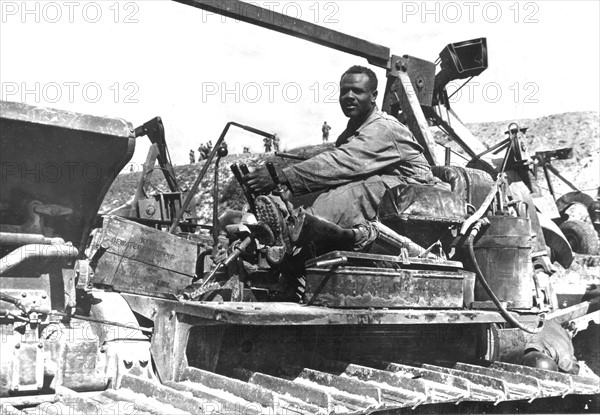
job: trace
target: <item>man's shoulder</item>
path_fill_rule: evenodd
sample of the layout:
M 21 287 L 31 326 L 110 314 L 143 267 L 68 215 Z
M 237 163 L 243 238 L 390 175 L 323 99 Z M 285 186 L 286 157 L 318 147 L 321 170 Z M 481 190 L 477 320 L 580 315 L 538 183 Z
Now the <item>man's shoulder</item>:
M 384 127 L 391 132 L 398 133 L 410 133 L 407 127 L 401 123 L 394 117 L 380 110 L 376 110 L 369 121 L 363 126 L 364 129 Z
M 375 119 L 381 122 L 396 124 L 400 126 L 404 126 L 398 121 L 399 120 L 391 115 L 390 115 L 385 112 L 380 110 L 376 110 L 375 115 Z

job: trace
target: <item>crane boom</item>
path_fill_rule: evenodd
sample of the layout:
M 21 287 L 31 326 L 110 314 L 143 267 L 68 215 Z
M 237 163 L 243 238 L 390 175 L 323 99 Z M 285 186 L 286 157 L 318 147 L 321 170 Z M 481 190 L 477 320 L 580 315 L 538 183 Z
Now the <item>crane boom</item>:
M 390 48 L 380 45 L 308 22 L 251 4 L 236 0 L 174 0 L 180 3 L 188 5 L 213 13 L 221 15 L 306 40 L 323 46 L 365 58 L 370 64 L 389 70 Z

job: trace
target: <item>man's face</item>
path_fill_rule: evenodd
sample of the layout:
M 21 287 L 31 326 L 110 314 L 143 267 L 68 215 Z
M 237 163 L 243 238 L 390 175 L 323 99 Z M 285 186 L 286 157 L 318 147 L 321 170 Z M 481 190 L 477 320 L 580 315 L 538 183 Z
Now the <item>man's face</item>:
M 340 80 L 340 96 L 339 101 L 344 115 L 353 119 L 361 119 L 367 116 L 371 111 L 374 106 L 377 95 L 377 91 L 371 91 L 369 87 L 368 78 L 366 74 L 347 74 Z

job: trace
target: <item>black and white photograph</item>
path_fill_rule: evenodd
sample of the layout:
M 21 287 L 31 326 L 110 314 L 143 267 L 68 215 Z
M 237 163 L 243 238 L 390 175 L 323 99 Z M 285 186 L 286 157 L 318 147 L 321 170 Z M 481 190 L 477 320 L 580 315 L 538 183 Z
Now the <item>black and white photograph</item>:
M 0 414 L 75 415 L 197 414 L 201 415 L 382 414 L 600 414 L 600 1 L 297 0 L 0 0 Z

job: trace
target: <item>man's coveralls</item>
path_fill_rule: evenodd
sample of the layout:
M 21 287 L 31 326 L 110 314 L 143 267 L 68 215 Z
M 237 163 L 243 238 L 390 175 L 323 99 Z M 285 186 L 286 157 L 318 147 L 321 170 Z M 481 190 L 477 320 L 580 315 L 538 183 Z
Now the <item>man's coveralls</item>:
M 350 120 L 346 129 L 336 141 L 336 148 L 329 152 L 322 153 L 298 164 L 282 169 L 293 195 L 296 196 L 326 190 L 319 195 L 307 212 L 332 222 L 344 228 L 348 228 L 376 217 L 378 205 L 387 189 L 403 183 L 420 184 L 435 183 L 429 166 L 423 155 L 423 149 L 416 141 L 408 129 L 394 118 L 380 111 L 375 107 L 363 124 L 357 125 Z

